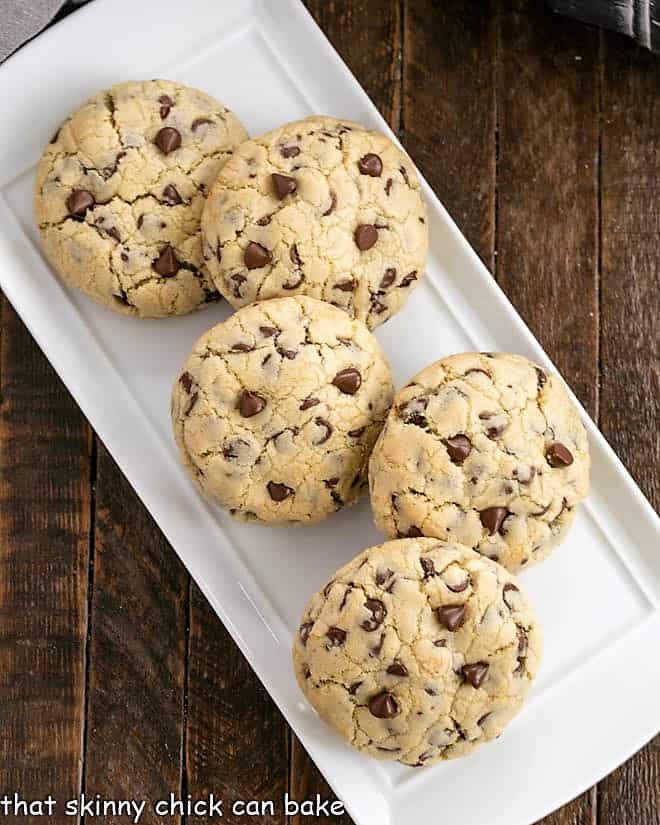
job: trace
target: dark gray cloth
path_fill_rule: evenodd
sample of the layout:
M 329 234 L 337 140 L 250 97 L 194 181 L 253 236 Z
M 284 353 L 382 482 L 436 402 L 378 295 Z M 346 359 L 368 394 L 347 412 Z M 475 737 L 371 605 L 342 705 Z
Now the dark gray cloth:
M 61 7 L 65 5 L 66 0 L 0 0 L 0 63 L 24 43 L 38 33 L 50 23 Z
M 660 0 L 548 0 L 549 4 L 556 12 L 570 16 L 587 23 L 619 32 L 635 39 L 640 45 L 660 53 Z

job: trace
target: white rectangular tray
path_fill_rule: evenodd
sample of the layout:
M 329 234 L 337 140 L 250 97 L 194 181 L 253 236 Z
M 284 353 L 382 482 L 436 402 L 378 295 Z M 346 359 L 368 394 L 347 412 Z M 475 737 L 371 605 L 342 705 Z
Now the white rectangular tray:
M 288 664 L 292 636 L 306 599 L 352 556 L 380 538 L 372 526 L 367 502 L 312 529 L 274 530 L 238 525 L 200 498 L 179 464 L 170 432 L 168 408 L 172 380 L 197 335 L 227 314 L 220 306 L 174 321 L 141 321 L 115 316 L 61 286 L 42 258 L 30 208 L 35 162 L 60 121 L 87 96 L 120 80 L 169 77 L 206 89 L 234 109 L 253 135 L 312 112 L 334 114 L 389 132 L 381 117 L 297 0 L 240 2 L 209 0 L 164 3 L 160 0 L 97 0 L 29 44 L 0 69 L 0 96 L 5 102 L 0 123 L 0 285 L 240 647 L 328 781 L 359 825 L 400 825 L 441 820 L 446 825 L 526 825 L 549 813 L 612 770 L 660 729 L 660 527 L 654 512 L 586 414 L 593 457 L 593 489 L 567 541 L 548 561 L 523 575 L 545 630 L 547 653 L 531 701 L 500 740 L 468 758 L 421 770 L 373 762 L 344 746 L 313 714 L 301 697 Z M 469 350 L 517 351 L 551 367 L 539 346 L 426 184 L 431 240 L 428 275 L 404 309 L 377 334 L 391 359 L 398 385 L 424 365 L 450 352 Z

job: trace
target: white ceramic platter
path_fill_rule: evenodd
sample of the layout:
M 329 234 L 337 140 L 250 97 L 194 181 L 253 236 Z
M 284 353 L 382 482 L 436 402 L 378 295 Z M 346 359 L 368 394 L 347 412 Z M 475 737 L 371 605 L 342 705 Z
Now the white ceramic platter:
M 546 562 L 523 575 L 545 630 L 546 652 L 542 670 L 529 704 L 500 739 L 466 759 L 418 770 L 373 762 L 345 747 L 303 702 L 289 666 L 290 641 L 307 598 L 358 551 L 379 541 L 366 502 L 313 528 L 277 530 L 238 525 L 200 498 L 177 461 L 168 415 L 170 384 L 195 338 L 227 313 L 221 306 L 174 320 L 142 321 L 115 316 L 62 287 L 42 258 L 30 208 L 35 165 L 42 149 L 64 117 L 86 97 L 121 80 L 168 77 L 205 89 L 234 109 L 253 135 L 313 112 L 332 114 L 388 131 L 384 121 L 297 0 L 186 0 L 185 4 L 155 0 L 97 0 L 34 40 L 0 69 L 0 271 L 1 286 L 318 765 L 359 825 L 441 821 L 445 825 L 526 825 L 550 812 L 614 769 L 660 729 L 660 525 L 651 508 L 586 414 L 593 458 L 592 491 L 566 543 Z M 399 386 L 424 365 L 448 353 L 469 350 L 518 351 L 550 367 L 548 359 L 425 183 L 430 215 L 431 248 L 427 277 L 403 310 L 377 334 L 391 360 Z

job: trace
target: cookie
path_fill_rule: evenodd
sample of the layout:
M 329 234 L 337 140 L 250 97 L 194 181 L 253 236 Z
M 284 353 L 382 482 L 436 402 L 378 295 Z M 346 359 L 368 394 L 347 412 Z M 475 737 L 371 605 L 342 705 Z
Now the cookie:
M 498 736 L 522 704 L 539 667 L 542 643 L 539 628 L 528 601 L 514 578 L 502 566 L 455 542 L 424 538 L 393 541 L 368 549 L 340 570 L 308 604 L 294 642 L 293 658 L 296 676 L 303 693 L 322 718 L 353 746 L 373 757 L 418 766 L 462 756 Z
M 363 324 L 330 305 L 304 295 L 261 302 L 244 308 L 205 334 L 196 344 L 176 382 L 172 397 L 172 414 L 175 436 L 186 466 L 204 493 L 218 501 L 240 520 L 273 525 L 306 524 L 316 522 L 356 499 L 366 490 L 368 458 L 391 403 L 393 390 L 389 366 L 375 338 Z
M 68 118 L 47 147 L 37 169 L 35 192 L 35 213 L 47 258 L 66 284 L 79 288 L 102 305 L 124 314 L 145 317 L 160 317 L 187 313 L 220 297 L 204 267 L 202 252 L 200 220 L 205 196 L 224 162 L 247 135 L 237 118 L 219 102 L 200 91 L 170 81 L 124 82 L 96 95 Z
M 302 293 L 327 301 L 374 328 L 398 311 L 421 278 L 425 264 L 428 241 L 426 213 L 416 172 L 410 159 L 384 135 L 366 130 L 355 123 L 316 115 L 281 127 L 242 145 L 224 167 L 209 196 L 202 218 L 205 258 L 217 288 L 235 308 L 263 299 Z
M 544 559 L 565 534 L 573 520 L 576 506 L 588 492 L 590 460 L 585 428 L 561 381 L 521 356 L 501 353 L 470 353 L 450 356 L 423 369 L 397 396 L 370 461 L 370 493 L 376 525 L 387 537 L 424 535 L 457 540 L 513 570 Z

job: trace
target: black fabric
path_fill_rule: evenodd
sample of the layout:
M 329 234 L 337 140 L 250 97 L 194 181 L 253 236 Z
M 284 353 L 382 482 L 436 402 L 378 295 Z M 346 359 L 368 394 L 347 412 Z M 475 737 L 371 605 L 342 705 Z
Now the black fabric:
M 642 46 L 660 53 L 660 0 L 548 0 L 549 5 L 556 12 L 573 17 L 581 21 L 619 32 L 633 38 Z

